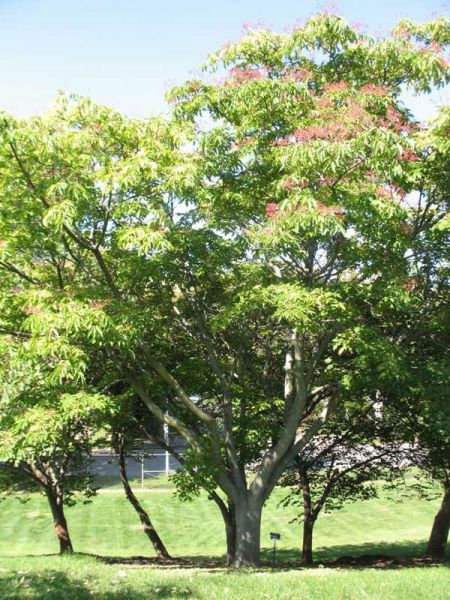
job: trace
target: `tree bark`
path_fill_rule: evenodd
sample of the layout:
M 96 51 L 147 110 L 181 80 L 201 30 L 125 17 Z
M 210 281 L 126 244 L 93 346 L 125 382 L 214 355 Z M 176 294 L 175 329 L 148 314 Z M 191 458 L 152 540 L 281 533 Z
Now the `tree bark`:
M 242 567 L 256 567 L 260 566 L 260 537 L 261 523 L 262 503 L 252 498 L 247 497 L 241 499 L 235 506 L 236 532 L 235 554 L 234 559 L 233 566 L 237 568 Z
M 163 560 L 170 559 L 171 557 L 152 523 L 148 514 L 145 510 L 132 490 L 127 476 L 124 449 L 124 441 L 122 437 L 118 444 L 119 456 L 119 461 L 120 475 L 126 496 L 138 515 L 143 527 L 145 533 L 150 540 L 158 557 Z
M 69 534 L 67 523 L 64 512 L 63 501 L 62 495 L 57 493 L 54 489 L 47 487 L 45 490 L 52 514 L 55 530 L 60 546 L 60 554 L 73 554 L 73 548 Z
M 445 558 L 446 547 L 450 528 L 450 485 L 447 485 L 444 489 L 444 496 L 440 507 L 435 517 L 428 543 L 427 549 L 427 553 L 437 558 Z

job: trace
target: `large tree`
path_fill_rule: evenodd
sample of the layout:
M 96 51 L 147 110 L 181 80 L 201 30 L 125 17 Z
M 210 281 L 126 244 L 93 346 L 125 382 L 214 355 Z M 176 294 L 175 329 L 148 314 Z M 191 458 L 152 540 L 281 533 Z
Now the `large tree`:
M 29 314 L 20 327 L 31 334 L 35 350 L 54 359 L 58 377 L 83 380 L 86 343 L 97 349 L 157 418 L 177 430 L 189 443 L 191 460 L 204 467 L 212 483 L 220 488 L 232 504 L 236 526 L 235 565 L 258 565 L 262 508 L 288 462 L 318 433 L 333 412 L 342 382 L 342 361 L 369 343 L 377 348 L 384 370 L 398 370 L 395 346 L 376 318 L 377 311 L 407 293 L 410 207 L 404 202 L 405 175 L 418 157 L 410 138 L 414 123 L 398 98 L 404 83 L 423 91 L 447 81 L 448 69 L 437 45 L 449 42 L 449 23 L 444 19 L 423 26 L 404 21 L 393 37 L 380 40 L 356 33 L 342 18 L 320 14 L 287 35 L 256 29 L 210 58 L 225 79 L 190 81 L 170 94 L 175 104 L 173 122 L 132 120 L 85 100 L 61 100 L 50 115 L 19 121 L 5 116 L 0 143 L 0 207 L 1 267 L 15 279 L 17 297 Z M 174 350 L 190 344 L 189 361 L 178 362 Z M 249 462 L 255 467 L 251 479 L 246 476 Z M 205 373 L 207 378 L 192 377 L 196 370 Z M 170 397 L 168 412 L 162 402 Z
M 436 557 L 444 558 L 450 525 L 450 407 L 449 396 L 450 366 L 449 353 L 450 343 L 450 197 L 448 184 L 450 173 L 449 152 L 450 108 L 444 107 L 426 130 L 418 134 L 418 142 L 423 158 L 411 174 L 417 192 L 416 203 L 419 210 L 410 228 L 411 246 L 409 256 L 410 267 L 409 302 L 402 307 L 401 314 L 393 314 L 392 320 L 399 346 L 407 353 L 410 370 L 408 384 L 398 391 L 392 407 L 400 417 L 399 424 L 404 438 L 410 445 L 411 461 L 420 467 L 425 480 L 433 482 L 431 497 L 435 495 L 437 481 L 441 485 L 442 502 L 434 521 L 427 549 L 428 553 Z M 423 486 L 426 497 L 430 497 L 430 486 Z

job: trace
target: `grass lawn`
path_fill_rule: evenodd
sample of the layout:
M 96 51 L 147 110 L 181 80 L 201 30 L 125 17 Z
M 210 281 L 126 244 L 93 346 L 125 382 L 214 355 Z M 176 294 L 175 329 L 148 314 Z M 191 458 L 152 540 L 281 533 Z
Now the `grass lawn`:
M 0 560 L 0 597 L 4 600 L 123 600 L 183 599 L 202 600 L 280 600 L 284 599 L 327 600 L 449 600 L 450 571 L 445 567 L 411 568 L 398 570 L 380 571 L 372 569 L 357 570 L 335 569 L 292 570 L 283 572 L 271 571 L 238 573 L 221 570 L 213 571 L 161 569 L 151 568 L 133 568 L 100 564 L 90 557 L 76 556 L 69 558 L 54 557 Z
M 445 566 L 385 570 L 336 568 L 230 573 L 222 569 L 177 569 L 103 564 L 88 556 L 60 557 L 29 556 L 58 552 L 45 498 L 34 494 L 26 504 L 12 497 L 0 503 L 0 600 L 85 600 L 93 597 L 102 600 L 150 600 L 154 598 L 241 599 L 252 600 L 293 598 L 351 600 L 375 599 L 442 600 L 450 598 L 450 570 Z M 315 537 L 315 557 L 317 561 L 335 558 L 341 555 L 371 553 L 410 556 L 422 553 L 439 501 L 429 502 L 411 498 L 395 503 L 382 498 L 349 505 L 339 512 L 321 515 Z M 114 556 L 154 556 L 152 549 L 141 529 L 137 517 L 119 489 L 113 486 L 98 495 L 89 505 L 80 504 L 66 510 L 74 546 L 77 552 Z M 203 496 L 184 505 L 173 496 L 166 480 L 151 482 L 153 491 L 140 494 L 141 501 L 149 512 L 169 550 L 175 556 L 222 556 L 224 551 L 223 526 L 217 506 Z M 299 558 L 300 525 L 290 523 L 294 515 L 293 510 L 277 508 L 278 503 L 284 492 L 276 490 L 264 511 L 262 542 L 264 558 L 271 558 L 270 530 L 282 533 L 278 556 L 281 560 Z
M 423 550 L 439 501 L 426 502 L 417 498 L 408 498 L 398 504 L 383 497 L 378 499 L 348 505 L 342 510 L 320 516 L 316 528 L 314 543 L 317 560 L 332 558 L 344 554 L 370 552 L 394 554 L 418 554 Z M 170 486 L 164 479 L 152 482 L 153 492 L 137 493 L 173 556 L 194 556 L 198 555 L 221 556 L 225 550 L 224 530 L 221 517 L 216 505 L 203 496 L 189 503 L 182 503 L 171 493 Z M 74 548 L 78 552 L 115 556 L 154 555 L 152 547 L 143 533 L 137 516 L 119 488 L 114 486 L 99 493 L 89 505 L 80 503 L 66 511 Z M 36 493 L 27 503 L 22 503 L 12 496 L 0 504 L 0 556 L 34 555 L 57 552 L 58 548 L 46 499 Z M 278 503 L 284 492 L 276 489 L 263 512 L 262 549 L 270 555 L 272 544 L 269 539 L 269 531 L 278 531 L 282 536 L 278 545 L 280 558 L 298 558 L 302 526 L 290 522 L 295 514 L 293 509 L 278 508 Z

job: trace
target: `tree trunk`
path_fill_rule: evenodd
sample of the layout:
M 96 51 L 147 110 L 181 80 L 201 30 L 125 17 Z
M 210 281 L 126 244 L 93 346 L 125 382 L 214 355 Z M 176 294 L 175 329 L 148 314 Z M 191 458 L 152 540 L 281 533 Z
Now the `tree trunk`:
M 260 535 L 261 523 L 262 503 L 248 498 L 243 499 L 235 505 L 236 535 L 235 553 L 233 566 L 238 568 L 241 567 L 256 567 L 260 566 Z
M 313 538 L 313 534 L 314 520 L 310 518 L 305 517 L 303 523 L 303 534 L 302 557 L 302 563 L 305 565 L 311 565 L 313 561 L 312 544 Z
M 137 513 L 143 526 L 144 532 L 150 540 L 157 555 L 162 560 L 171 558 L 165 546 L 153 525 L 148 514 L 142 506 L 130 486 L 126 470 L 124 447 L 124 442 L 122 438 L 118 445 L 119 453 L 119 461 L 120 475 L 126 496 L 129 501 Z
M 236 542 L 236 526 L 235 511 L 233 505 L 229 504 L 228 509 L 228 516 L 226 520 L 224 517 L 226 534 L 227 554 L 227 566 L 232 566 L 234 562 L 235 558 Z
M 227 505 L 222 499 L 215 491 L 210 494 L 209 498 L 216 503 L 220 510 L 224 521 L 226 534 L 227 556 L 226 564 L 229 567 L 234 564 L 236 539 L 236 524 L 234 504 L 228 498 Z
M 63 500 L 62 496 L 52 489 L 46 488 L 46 493 L 52 514 L 55 530 L 60 546 L 60 554 L 73 554 L 73 549 L 68 530 L 66 519 L 64 513 Z
M 312 543 L 313 539 L 313 530 L 315 519 L 313 514 L 311 494 L 308 473 L 306 467 L 301 463 L 300 458 L 296 460 L 303 500 L 303 531 L 302 554 L 302 563 L 306 565 L 311 565 L 313 561 Z
M 428 543 L 427 549 L 427 553 L 437 558 L 444 558 L 446 549 L 450 526 L 450 486 L 446 486 L 444 489 L 444 496 L 440 507 L 435 517 Z

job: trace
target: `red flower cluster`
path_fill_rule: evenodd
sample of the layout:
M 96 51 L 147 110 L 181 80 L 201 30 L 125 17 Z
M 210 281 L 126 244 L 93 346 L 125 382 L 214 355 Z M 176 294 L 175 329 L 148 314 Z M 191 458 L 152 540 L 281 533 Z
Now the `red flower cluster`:
M 335 216 L 341 219 L 344 214 L 344 208 L 340 206 L 328 206 L 318 202 L 317 205 L 317 209 L 319 213 L 323 216 Z
M 309 183 L 307 180 L 301 180 L 297 182 L 294 181 L 290 179 L 284 182 L 283 181 L 282 187 L 287 190 L 289 190 L 295 188 L 303 189 L 307 187 L 308 187 Z
M 301 80 L 309 79 L 313 76 L 312 75 L 311 71 L 301 68 L 295 68 L 289 67 L 291 68 L 286 69 L 284 73 L 284 77 L 291 78 L 298 81 Z
M 342 91 L 348 89 L 349 85 L 347 82 L 341 81 L 337 81 L 339 82 L 333 82 L 325 85 L 323 89 L 324 92 L 331 92 Z
M 412 233 L 412 228 L 409 224 L 405 223 L 404 222 L 401 226 L 401 229 L 404 234 L 409 237 Z
M 408 148 L 404 149 L 398 157 L 399 161 L 415 161 L 419 160 L 417 155 L 412 149 Z
M 242 83 L 254 80 L 263 79 L 264 75 L 260 70 L 251 68 L 244 68 L 236 67 L 230 70 L 230 75 L 234 81 L 234 82 L 238 83 Z
M 275 203 L 268 203 L 266 206 L 266 216 L 270 218 L 274 218 L 276 216 L 278 209 L 278 205 Z
M 317 106 L 322 109 L 331 108 L 334 106 L 332 101 L 328 98 L 322 97 L 317 102 Z
M 254 140 L 250 137 L 248 137 L 241 140 L 240 140 L 233 145 L 233 149 L 239 149 L 248 145 L 252 144 Z
M 331 186 L 335 184 L 336 183 L 336 179 L 332 177 L 322 176 L 324 175 L 320 176 L 319 181 L 320 185 L 325 186 Z
M 89 300 L 88 302 L 89 308 L 96 309 L 101 309 L 105 307 L 107 303 L 106 301 L 98 300 Z
M 351 134 L 348 128 L 341 122 L 336 122 L 326 125 L 313 125 L 303 128 L 297 129 L 294 133 L 295 140 L 300 143 L 301 143 L 313 140 L 324 139 L 331 139 L 337 141 L 341 141 L 349 138 Z
M 384 119 L 380 119 L 379 124 L 381 126 L 389 129 L 393 129 L 398 132 L 409 131 L 411 128 L 410 124 L 405 122 L 403 116 L 400 112 L 392 106 L 388 106 L 386 112 L 386 116 Z
M 376 193 L 377 197 L 388 200 L 392 200 L 392 192 L 391 192 L 385 188 L 381 187 L 379 187 L 376 189 Z
M 413 291 L 417 286 L 417 280 L 413 278 L 408 281 L 402 286 L 403 288 L 404 289 L 408 291 Z
M 386 96 L 387 94 L 387 88 L 383 86 L 379 86 L 374 84 L 366 84 L 361 88 L 361 92 L 364 94 L 370 94 L 380 96 Z
M 24 310 L 25 313 L 28 314 L 33 315 L 37 315 L 42 314 L 42 312 L 39 308 L 32 305 L 28 305 Z
M 367 29 L 366 25 L 360 22 L 356 21 L 352 21 L 351 23 L 350 21 L 350 26 L 352 27 L 354 31 L 358 32 L 362 32 L 366 30 Z
M 418 47 L 420 48 L 417 49 L 421 52 L 430 52 L 439 53 L 443 50 L 442 49 L 441 45 L 436 42 L 432 42 L 432 43 Z

